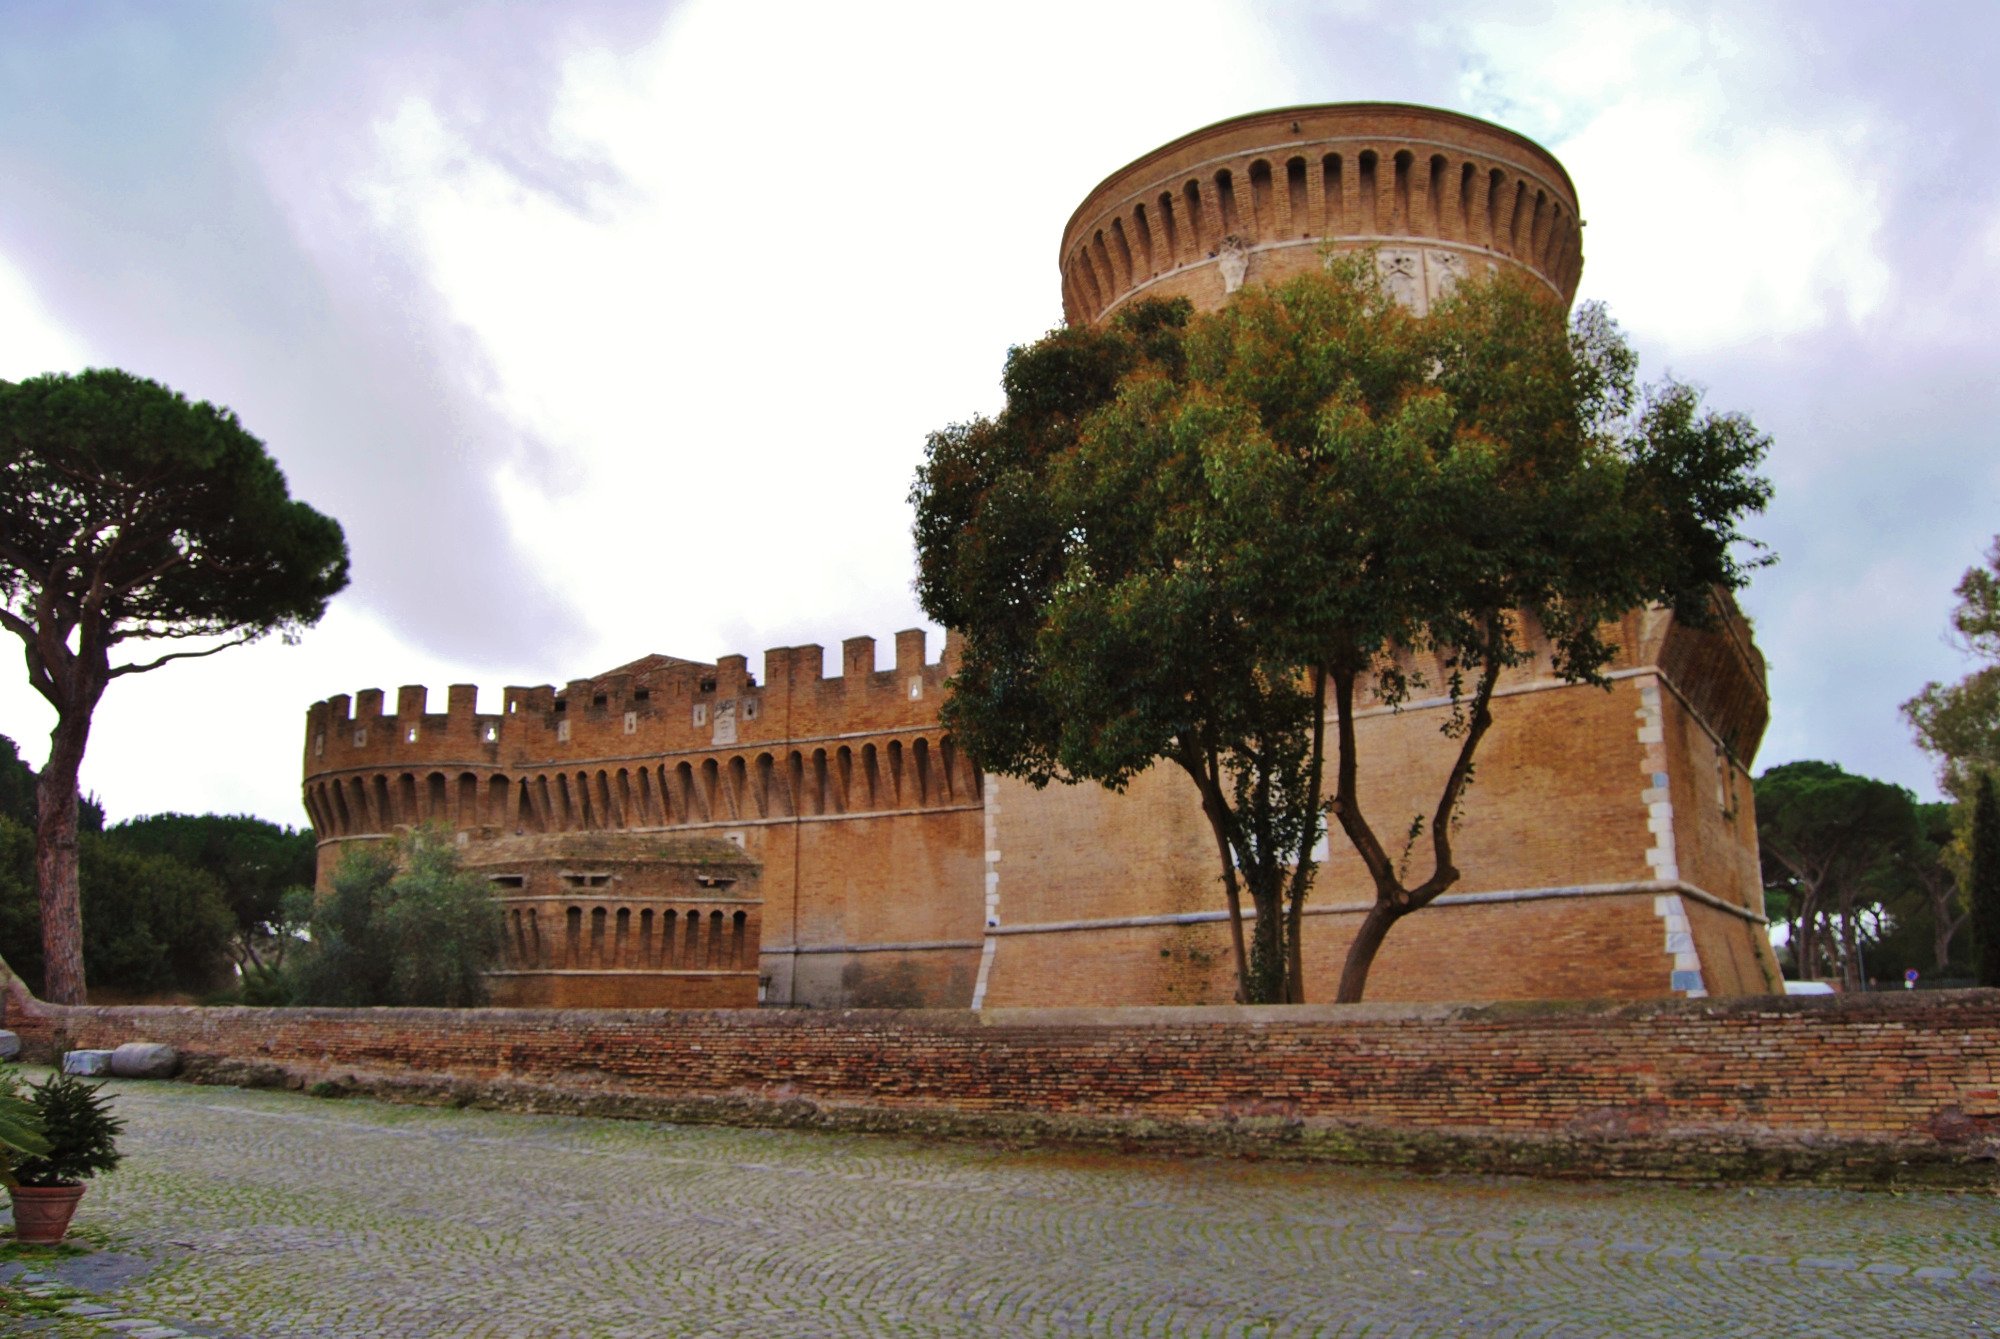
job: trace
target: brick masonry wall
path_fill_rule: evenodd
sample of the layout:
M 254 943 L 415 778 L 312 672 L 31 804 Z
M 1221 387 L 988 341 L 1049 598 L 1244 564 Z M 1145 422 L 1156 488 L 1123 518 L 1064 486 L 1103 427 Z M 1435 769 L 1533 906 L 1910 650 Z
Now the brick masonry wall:
M 1762 924 L 1682 899 L 1692 943 L 1676 958 L 1651 884 L 1685 879 L 1722 900 L 1762 913 L 1749 785 L 1739 766 L 1725 773 L 1711 737 L 1657 676 L 1635 672 L 1604 690 L 1523 672 L 1501 698 L 1453 839 L 1461 879 L 1451 894 L 1508 893 L 1539 900 L 1429 907 L 1392 928 L 1367 986 L 1369 1000 L 1635 998 L 1669 994 L 1682 958 L 1710 995 L 1764 994 L 1775 988 L 1779 974 Z M 1037 928 L 1223 910 L 1218 857 L 1192 783 L 1175 767 L 1161 764 L 1116 794 L 1093 786 L 1035 788 L 1007 778 L 989 780 L 988 918 L 996 923 L 982 1006 L 1228 1003 L 1236 989 L 1227 927 L 1216 923 L 1141 927 Z M 1439 732 L 1446 708 L 1371 713 L 1360 720 L 1362 804 L 1378 834 L 1395 847 L 1416 816 L 1430 813 L 1454 757 L 1455 743 Z M 1345 835 L 1332 831 L 1308 907 L 1349 913 L 1306 917 L 1306 999 L 1330 1000 L 1360 911 L 1373 901 L 1373 887 Z M 1412 848 L 1408 874 L 1414 882 L 1431 868 L 1427 839 Z M 1578 887 L 1631 890 L 1616 896 L 1551 896 Z M 1649 804 L 1655 771 L 1671 778 Z M 1657 725 L 1662 743 L 1641 738 Z
M 179 1047 L 197 1078 L 371 1090 L 391 1096 L 675 1119 L 1110 1141 L 1126 1144 L 1569 1174 L 1760 1175 L 1992 1184 L 2000 1143 L 2000 991 L 1836 998 L 1525 1005 L 1308 1006 L 1293 1008 L 929 1011 L 603 1011 L 287 1010 L 37 1006 L 7 1010 L 32 1053 L 150 1039 Z

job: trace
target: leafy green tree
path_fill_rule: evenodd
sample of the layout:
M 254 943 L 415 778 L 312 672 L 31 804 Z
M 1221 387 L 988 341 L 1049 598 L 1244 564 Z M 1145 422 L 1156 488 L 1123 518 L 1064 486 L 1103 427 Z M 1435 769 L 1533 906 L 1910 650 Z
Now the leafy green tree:
M 1949 803 L 1930 803 L 1917 806 L 1921 839 L 1908 878 L 1915 895 L 1905 921 L 1929 931 L 1930 969 L 1938 976 L 1955 975 L 1953 944 L 1970 919 L 1961 867 L 1957 807 Z
M 388 948 L 376 923 L 377 905 L 386 901 L 397 872 L 393 852 L 379 845 L 350 848 L 334 872 L 329 891 L 315 899 L 309 894 L 293 894 L 295 917 L 306 924 L 307 942 L 291 957 L 285 972 L 292 1001 L 299 1004 L 357 1007 L 390 1003 Z
M 1984 664 L 1954 684 L 1928 683 L 1919 694 L 1901 706 L 1922 747 L 1939 759 L 1941 783 L 1946 792 L 1963 802 L 1970 801 L 1979 775 L 2000 772 L 2000 538 L 1996 538 L 1983 565 L 1967 569 L 1955 591 L 1959 600 L 1951 619 L 1953 637 L 1965 652 Z
M 1671 384 L 1642 397 L 1634 387 L 1635 358 L 1599 308 L 1584 308 L 1573 327 L 1520 280 L 1468 283 L 1421 319 L 1391 300 L 1363 255 L 1273 288 L 1247 288 L 1218 313 L 1194 315 L 1185 304 L 1140 303 L 1103 328 L 1063 328 L 1007 357 L 1003 413 L 933 433 L 914 488 L 919 594 L 927 611 L 966 637 L 945 719 L 990 769 L 1041 784 L 1090 780 L 1118 788 L 1158 760 L 1173 763 L 1193 781 L 1215 839 L 1242 998 L 1255 1002 L 1302 1000 L 1301 918 L 1328 809 L 1363 863 L 1376 891 L 1345 962 L 1337 998 L 1356 1001 L 1388 929 L 1459 881 L 1452 837 L 1500 674 L 1529 656 L 1531 624 L 1554 647 L 1556 671 L 1572 681 L 1604 682 L 1603 624 L 1649 601 L 1704 620 L 1716 591 L 1743 583 L 1736 524 L 1769 494 L 1753 472 L 1767 444 L 1743 418 L 1702 413 L 1695 393 Z M 1445 728 L 1457 752 L 1431 813 L 1416 815 L 1401 859 L 1362 807 L 1355 717 L 1364 685 L 1399 706 L 1416 684 L 1415 659 L 1428 656 L 1456 708 Z M 1428 843 L 1429 872 L 1405 873 L 1416 843 Z M 1244 944 L 1241 893 L 1255 907 L 1254 943 Z M 1332 799 L 1325 799 L 1329 723 L 1333 755 Z
M 1996 800 L 1994 779 L 1989 773 L 1981 774 L 1974 789 L 1969 893 L 1970 911 L 1977 957 L 1977 981 L 1980 986 L 2000 987 L 2000 801 Z
M 486 1003 L 485 973 L 497 962 L 501 946 L 501 914 L 486 879 L 461 869 L 449 832 L 426 825 L 398 838 L 393 851 L 377 845 L 351 850 L 334 873 L 331 891 L 311 907 L 307 941 L 288 966 L 294 1000 L 299 1004 L 359 1007 L 377 1005 L 468 1007 Z
M 291 889 L 312 886 L 316 871 L 316 843 L 310 830 L 296 830 L 250 816 L 164 813 L 139 818 L 114 826 L 106 836 L 128 851 L 170 856 L 186 866 L 203 871 L 217 881 L 236 923 L 232 953 L 244 973 L 279 968 L 292 937 L 284 925 L 284 898 Z
M 57 711 L 47 761 L 38 780 L 36 845 L 48 998 L 60 1003 L 82 1003 L 86 997 L 78 869 L 78 775 L 95 709 L 111 680 L 252 641 L 274 631 L 289 638 L 317 621 L 347 579 L 347 549 L 339 524 L 290 497 L 283 476 L 262 445 L 224 408 L 189 401 L 154 382 L 113 369 L 0 384 L 0 624 L 23 642 L 30 685 Z M 127 641 L 149 644 L 133 659 L 113 660 Z
M 1754 783 L 1761 859 L 1769 904 L 1790 926 L 1795 969 L 1800 979 L 1815 980 L 1830 966 L 1849 991 L 1864 985 L 1863 949 L 1870 932 L 1866 913 L 1881 905 L 1883 890 L 1919 857 L 1923 844 L 1916 803 L 1910 792 L 1891 783 L 1847 773 L 1835 763 L 1800 761 L 1769 768 Z
M 80 876 L 85 933 L 84 950 L 92 979 L 103 988 L 140 996 L 175 992 L 197 994 L 214 988 L 228 964 L 233 922 L 220 888 L 207 874 L 171 858 L 128 850 L 107 834 L 83 833 L 80 842 Z M 34 884 L 32 833 L 10 819 L 0 818 L 0 954 L 29 987 L 39 992 L 45 973 Z

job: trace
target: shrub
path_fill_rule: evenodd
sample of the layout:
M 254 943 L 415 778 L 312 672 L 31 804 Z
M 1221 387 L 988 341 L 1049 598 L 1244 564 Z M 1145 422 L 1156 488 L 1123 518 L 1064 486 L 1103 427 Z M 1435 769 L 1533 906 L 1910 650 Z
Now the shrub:
M 379 1005 L 466 1007 L 487 1002 L 484 974 L 498 959 L 501 933 L 500 912 L 484 878 L 461 869 L 449 836 L 442 829 L 423 826 L 398 839 L 392 851 L 376 845 L 351 851 L 336 870 L 330 892 L 313 905 L 308 923 L 308 943 L 295 952 L 286 969 L 294 1003 L 353 1007 Z

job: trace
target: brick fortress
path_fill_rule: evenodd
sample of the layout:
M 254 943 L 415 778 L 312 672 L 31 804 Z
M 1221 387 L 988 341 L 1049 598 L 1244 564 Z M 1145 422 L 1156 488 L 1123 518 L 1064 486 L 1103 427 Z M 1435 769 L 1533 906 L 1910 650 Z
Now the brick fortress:
M 1234 985 L 1212 841 L 1186 778 L 1158 767 L 1119 795 L 1090 786 L 1043 790 L 981 773 L 938 723 L 955 648 L 930 662 L 922 632 L 902 632 L 884 668 L 871 637 L 843 642 L 839 676 L 828 678 L 818 645 L 767 651 L 759 680 L 742 655 L 707 664 L 654 655 L 568 687 L 508 688 L 498 714 L 479 714 L 472 686 L 453 686 L 439 715 L 421 687 L 332 698 L 308 710 L 304 799 L 319 838 L 322 887 L 346 848 L 423 820 L 447 823 L 501 900 L 508 943 L 496 1003 L 558 1006 L 1037 1006 L 1228 1002 Z M 1700 631 L 1649 608 L 1622 619 L 1610 691 L 1561 683 L 1544 655 L 1505 679 L 1457 840 L 1462 883 L 1390 933 L 1368 984 L 1371 1000 L 1757 994 L 1778 988 L 1779 972 L 1765 936 L 1749 772 L 1768 714 L 1762 661 L 1740 616 Z M 1374 248 L 1389 287 L 1419 311 L 1461 277 L 1504 266 L 1527 272 L 1566 307 L 1582 272 L 1581 223 L 1570 179 L 1546 151 L 1509 131 L 1453 113 L 1400 105 L 1346 104 L 1260 112 L 1193 132 L 1121 169 L 1089 194 L 1067 225 L 1059 258 L 1066 319 L 1094 323 L 1140 296 L 1185 297 L 1201 307 L 1318 264 L 1321 247 Z M 1439 700 L 1364 714 L 1362 790 L 1381 830 L 1432 806 L 1449 759 Z M 1371 888 L 1337 832 L 1307 910 L 1308 998 L 1328 998 Z

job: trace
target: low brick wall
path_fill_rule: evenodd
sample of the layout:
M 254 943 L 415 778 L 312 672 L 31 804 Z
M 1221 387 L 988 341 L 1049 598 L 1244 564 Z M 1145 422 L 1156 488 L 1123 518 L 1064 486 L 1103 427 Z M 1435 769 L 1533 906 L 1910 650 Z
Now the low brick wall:
M 1611 1004 L 1385 1005 L 1194 1009 L 922 1011 L 465 1011 L 11 1006 L 7 1020 L 34 1053 L 139 1040 L 169 1042 L 189 1057 L 188 1078 L 435 1101 L 652 1118 L 1064 1141 L 1544 1174 L 1739 1177 L 1993 1185 L 2000 1148 L 2000 990 L 1849 997 Z

